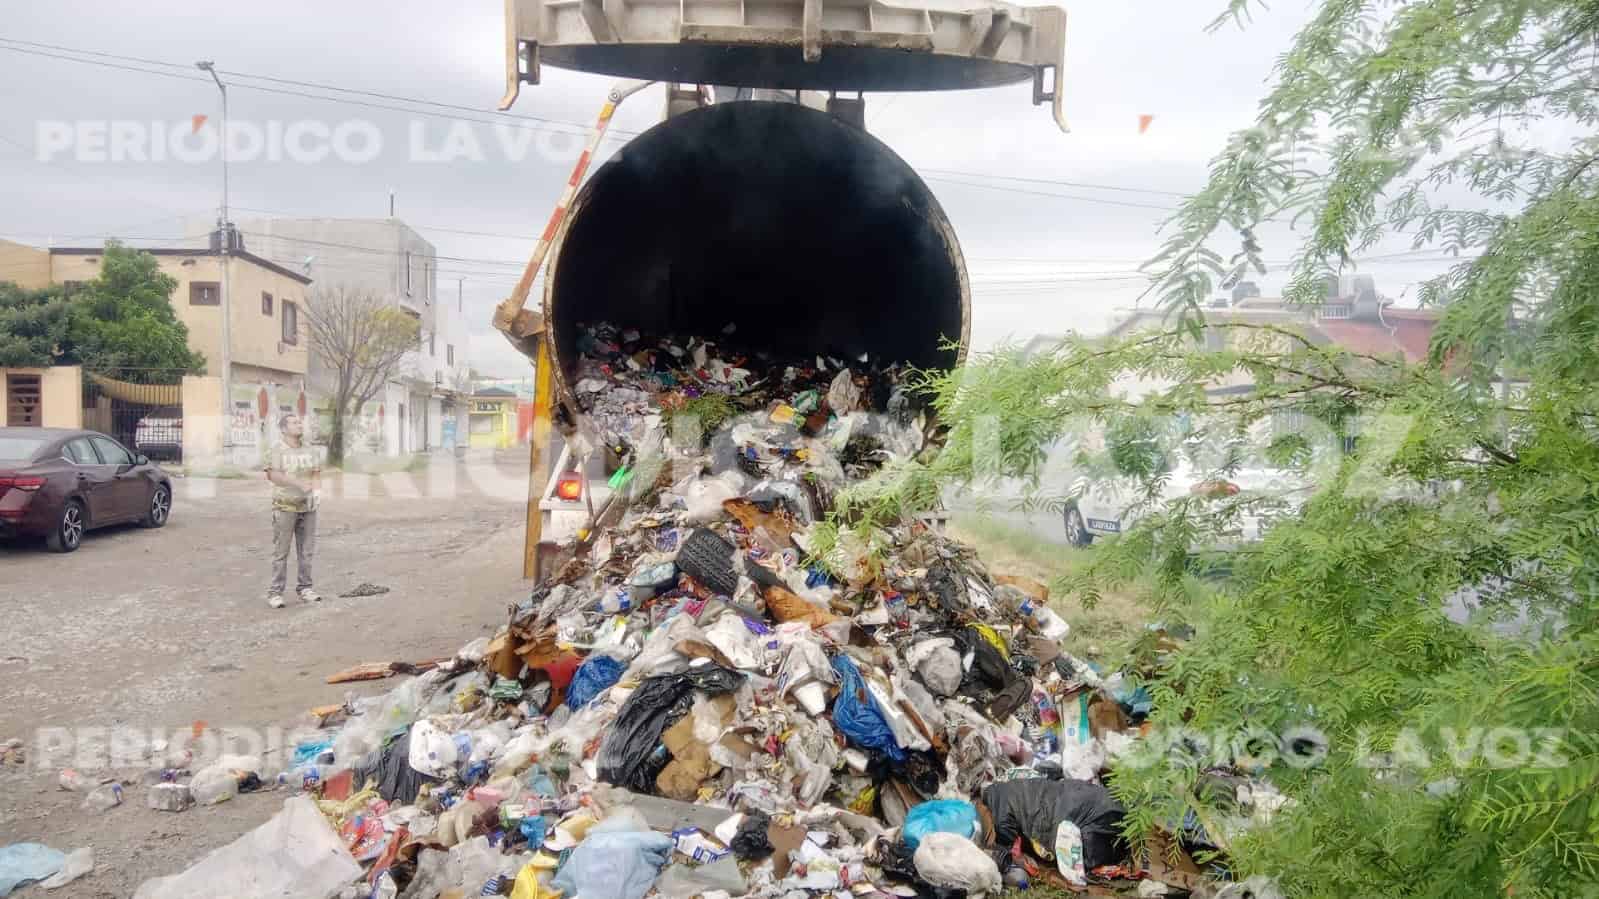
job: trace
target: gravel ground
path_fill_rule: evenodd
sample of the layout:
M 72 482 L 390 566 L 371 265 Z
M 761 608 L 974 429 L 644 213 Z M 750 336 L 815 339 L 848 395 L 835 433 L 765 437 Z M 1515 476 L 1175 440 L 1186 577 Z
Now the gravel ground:
M 474 455 L 470 465 L 437 461 L 427 471 L 329 483 L 322 506 L 315 583 L 325 602 L 273 611 L 264 604 L 270 549 L 269 486 L 260 480 L 176 481 L 175 515 L 163 530 L 120 528 L 90 533 L 78 553 L 57 556 L 37 547 L 0 544 L 0 614 L 6 622 L 0 645 L 0 741 L 22 739 L 27 762 L 0 768 L 0 844 L 36 841 L 64 851 L 91 845 L 96 861 L 95 873 L 51 894 L 32 886 L 22 896 L 128 897 L 145 878 L 177 872 L 271 816 L 290 793 L 272 790 L 177 814 L 149 811 L 138 778 L 146 765 L 116 765 L 113 739 L 194 733 L 281 746 L 289 730 L 306 726 L 309 707 L 340 702 L 354 685 L 360 693 L 383 692 L 395 682 L 329 686 L 323 678 L 352 664 L 442 657 L 495 628 L 528 588 L 520 579 L 525 459 L 513 451 L 498 459 Z M 80 807 L 83 796 L 56 787 L 62 766 L 96 762 L 108 766 L 85 774 L 132 779 L 124 804 L 103 813 Z M 383 596 L 337 599 L 364 581 L 392 588 Z

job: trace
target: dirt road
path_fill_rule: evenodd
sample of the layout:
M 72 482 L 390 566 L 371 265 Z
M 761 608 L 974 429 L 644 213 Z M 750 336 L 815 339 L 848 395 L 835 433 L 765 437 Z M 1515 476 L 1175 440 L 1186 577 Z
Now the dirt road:
M 245 732 L 269 740 L 273 730 L 303 726 L 310 706 L 339 702 L 349 688 L 324 684 L 326 675 L 355 663 L 446 656 L 473 638 L 489 634 L 528 590 L 520 578 L 525 462 L 508 453 L 502 460 L 475 456 L 469 469 L 454 461 L 437 461 L 427 471 L 331 483 L 322 505 L 315 583 L 325 602 L 273 611 L 264 602 L 270 550 L 268 486 L 259 480 L 178 481 L 173 519 L 164 530 L 116 529 L 90 534 L 79 552 L 61 557 L 36 548 L 0 545 L 0 740 L 23 739 L 27 764 L 0 768 L 0 845 L 33 840 L 66 851 L 87 845 L 95 848 L 96 873 L 50 896 L 125 897 L 146 877 L 175 872 L 269 817 L 289 794 L 273 790 L 178 814 L 147 810 L 142 786 L 128 787 L 126 803 L 103 814 L 79 807 L 83 796 L 56 787 L 60 767 L 78 760 L 118 760 L 107 742 L 131 734 L 179 734 L 201 721 L 211 733 Z M 368 598 L 337 598 L 363 582 L 387 586 L 392 592 Z M 93 772 L 137 780 L 142 765 Z M 381 692 L 394 682 L 378 681 L 364 692 Z

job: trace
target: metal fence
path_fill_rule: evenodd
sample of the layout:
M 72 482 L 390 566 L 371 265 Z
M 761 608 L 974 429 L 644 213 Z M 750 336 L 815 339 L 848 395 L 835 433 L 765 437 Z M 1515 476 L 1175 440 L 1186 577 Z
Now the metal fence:
M 137 453 L 142 453 L 154 460 L 182 462 L 183 433 L 182 378 L 186 371 L 171 369 L 124 369 L 97 371 L 85 369 L 83 380 L 83 427 L 110 435 Z

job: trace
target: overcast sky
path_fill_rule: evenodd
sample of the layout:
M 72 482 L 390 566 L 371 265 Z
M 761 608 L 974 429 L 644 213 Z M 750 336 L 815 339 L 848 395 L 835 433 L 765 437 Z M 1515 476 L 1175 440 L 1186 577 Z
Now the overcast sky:
M 1157 249 L 1164 210 L 1180 200 L 1170 193 L 1196 189 L 1229 131 L 1248 125 L 1276 58 L 1309 14 L 1309 0 L 1280 0 L 1248 30 L 1203 31 L 1222 0 L 1132 0 L 1069 5 L 1066 108 L 1073 132 L 1060 134 L 1046 108 L 1032 106 L 1029 83 L 984 91 L 868 95 L 867 127 L 923 173 L 956 227 L 974 282 L 973 340 L 978 347 L 1039 332 L 1102 330 L 1116 309 L 1132 305 L 1141 287 L 1128 275 Z M 612 79 L 545 68 L 543 85 L 527 86 L 514 112 L 551 123 L 523 122 L 508 132 L 536 142 L 520 162 L 496 148 L 500 136 L 490 124 L 469 124 L 486 151 L 480 163 L 413 161 L 413 138 L 438 153 L 453 125 L 444 118 L 237 88 L 231 95 L 233 117 L 256 123 L 369 121 L 383 138 L 383 152 L 366 164 L 259 159 L 232 166 L 234 220 L 264 215 L 382 217 L 395 190 L 398 214 L 437 246 L 443 295 L 462 277 L 474 364 L 486 371 L 519 375 L 524 368 L 488 324 L 491 307 L 508 293 L 572 166 L 539 152 L 571 153 L 592 120 Z M 291 0 L 220 7 L 188 0 L 142 0 L 135 8 L 100 0 L 13 4 L 0 38 L 180 64 L 214 58 L 219 69 L 456 104 L 484 112 L 463 115 L 488 121 L 503 86 L 503 1 L 487 0 L 443 4 L 418 0 Z M 79 161 L 73 147 L 39 158 L 57 123 L 128 121 L 183 127 L 195 114 L 219 115 L 217 90 L 193 68 L 171 68 L 167 77 L 53 58 L 83 54 L 0 42 L 0 82 L 9 85 L 0 141 L 0 237 L 41 245 L 86 245 L 112 235 L 168 243 L 215 218 L 221 174 L 217 163 Z M 1369 266 L 1383 293 L 1398 297 L 1437 264 L 1412 262 Z M 661 117 L 660 96 L 648 93 L 623 104 L 615 128 L 642 131 Z M 1268 236 L 1265 258 L 1282 261 L 1293 254 L 1292 234 Z M 160 66 L 93 55 L 102 62 L 161 70 Z M 626 134 L 605 143 L 604 154 L 619 147 Z M 1282 280 L 1265 278 L 1269 294 Z

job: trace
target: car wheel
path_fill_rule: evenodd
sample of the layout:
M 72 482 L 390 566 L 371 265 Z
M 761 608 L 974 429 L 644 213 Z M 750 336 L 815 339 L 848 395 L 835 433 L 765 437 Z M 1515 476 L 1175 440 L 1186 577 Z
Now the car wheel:
M 1067 540 L 1072 546 L 1085 547 L 1091 544 L 1094 536 L 1088 531 L 1080 511 L 1076 506 L 1068 506 L 1064 513 L 1064 523 Z
M 69 500 L 65 505 L 58 525 L 46 538 L 47 547 L 53 552 L 69 553 L 79 549 L 86 526 L 84 505 L 79 500 Z
M 144 528 L 159 528 L 164 526 L 169 519 L 172 507 L 172 496 L 169 488 L 165 486 L 158 486 L 154 492 L 145 516 L 138 523 Z

